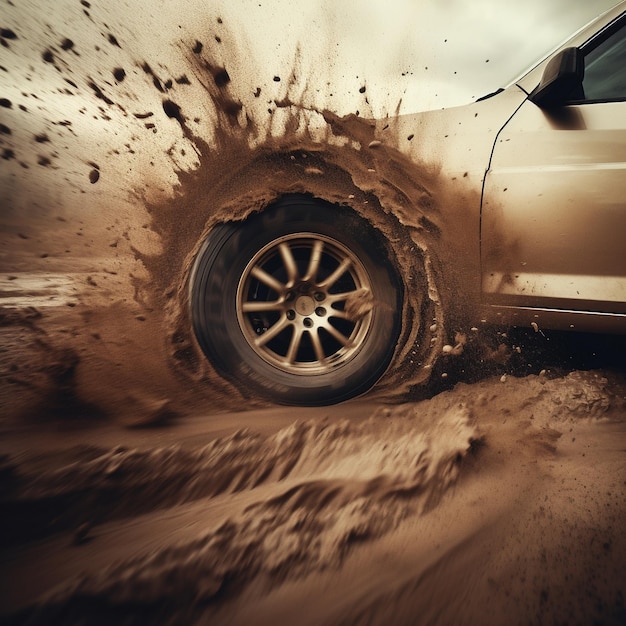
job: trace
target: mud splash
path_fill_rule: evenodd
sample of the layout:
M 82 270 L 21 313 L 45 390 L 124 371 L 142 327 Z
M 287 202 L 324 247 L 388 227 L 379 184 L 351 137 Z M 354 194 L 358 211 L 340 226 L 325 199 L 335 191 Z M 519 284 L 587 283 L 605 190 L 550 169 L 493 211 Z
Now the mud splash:
M 103 624 L 120 611 L 161 624 L 170 614 L 179 621 L 242 590 L 254 579 L 266 580 L 267 589 L 314 572 L 339 567 L 348 553 L 359 543 L 373 540 L 393 530 L 405 518 L 433 508 L 458 477 L 465 457 L 481 438 L 467 408 L 454 405 L 433 426 L 426 423 L 412 405 L 377 413 L 358 426 L 345 421 L 330 423 L 297 423 L 267 439 L 243 432 L 191 452 L 173 448 L 143 452 L 115 450 L 73 464 L 52 473 L 19 477 L 11 491 L 24 506 L 18 516 L 23 522 L 36 503 L 58 507 L 55 512 L 46 511 L 46 518 L 76 524 L 76 505 L 93 513 L 108 511 L 110 516 L 135 514 L 148 508 L 159 508 L 199 498 L 207 498 L 274 485 L 271 498 L 247 506 L 241 514 L 194 538 L 112 566 L 99 574 L 79 577 L 14 617 L 14 623 L 76 623 L 96 606 Z M 82 521 L 75 536 L 76 543 L 88 542 L 92 527 Z M 13 506 L 4 509 L 17 514 Z
M 487 604 L 495 610 L 488 623 L 507 623 L 513 604 L 527 617 L 544 610 L 556 615 L 622 615 L 613 572 L 621 571 L 626 546 L 619 532 L 624 505 L 623 451 L 619 445 L 626 405 L 624 378 L 598 371 L 550 379 L 543 376 L 489 380 L 461 386 L 420 403 L 382 407 L 354 422 L 335 418 L 294 423 L 269 436 L 241 430 L 203 446 L 186 445 L 106 449 L 91 445 L 54 453 L 50 459 L 5 456 L 0 464 L 4 567 L 20 556 L 17 580 L 1 598 L 7 623 L 107 623 L 121 615 L 130 623 L 206 623 L 208 619 L 245 624 L 259 607 L 258 623 L 293 623 L 288 612 L 308 607 L 310 623 L 351 623 L 359 619 L 384 624 L 397 613 L 399 623 L 414 623 L 415 616 L 427 612 L 435 623 L 454 623 L 467 614 L 470 623 L 483 623 Z M 31 581 L 27 576 L 35 562 L 43 573 Z M 606 604 L 586 601 L 583 588 Z
M 190 264 L 207 231 L 218 222 L 244 219 L 286 193 L 306 193 L 355 210 L 384 234 L 407 295 L 404 306 L 402 334 L 393 363 L 378 389 L 389 397 L 400 397 L 428 379 L 434 360 L 462 322 L 444 319 L 445 304 L 461 289 L 463 278 L 451 276 L 442 285 L 441 268 L 447 255 L 458 254 L 460 237 L 455 212 L 463 209 L 464 202 L 447 203 L 445 214 L 437 202 L 441 191 L 436 172 L 416 165 L 403 152 L 393 124 L 379 125 L 352 114 L 343 118 L 310 103 L 320 98 L 315 87 L 320 77 L 302 75 L 297 54 L 292 68 L 275 68 L 270 79 L 255 66 L 235 28 L 205 9 L 175 30 L 158 28 L 163 44 L 157 57 L 145 52 L 153 47 L 127 28 L 115 7 L 86 7 L 66 2 L 59 4 L 59 20 L 76 26 L 59 30 L 42 22 L 29 5 L 8 7 L 7 22 L 15 35 L 0 51 L 8 88 L 1 142 L 5 152 L 1 184 L 3 210 L 2 265 L 7 277 L 72 275 L 72 297 L 54 294 L 60 307 L 47 306 L 36 324 L 52 350 L 70 348 L 78 357 L 71 391 L 79 404 L 134 424 L 159 420 L 166 404 L 173 414 L 204 405 L 237 408 L 247 401 L 216 375 L 194 341 L 188 317 L 187 282 Z M 11 404 L 14 417 L 42 409 L 29 401 L 29 359 L 36 364 L 41 356 L 22 350 L 7 366 L 0 393 Z M 41 294 L 24 290 L 10 293 L 28 306 Z M 355 89 L 355 103 L 367 105 L 360 80 Z M 14 389 L 17 369 L 25 383 L 12 401 Z M 40 398 L 49 392 L 35 384 Z M 6 330 L 21 333 L 22 324 Z
M 343 491 L 351 480 L 357 485 L 347 489 L 353 495 L 359 491 L 393 493 L 424 491 L 434 474 L 443 487 L 455 478 L 455 451 L 479 437 L 464 407 L 450 407 L 436 426 L 430 426 L 408 405 L 376 414 L 363 424 L 355 425 L 346 420 L 339 422 L 298 422 L 269 438 L 246 431 L 240 431 L 199 449 L 185 449 L 178 446 L 144 450 L 119 448 L 104 450 L 93 447 L 75 450 L 76 462 L 57 470 L 26 472 L 6 462 L 4 488 L 9 496 L 2 522 L 2 543 L 47 535 L 87 523 L 91 526 L 114 519 L 203 498 L 249 490 L 267 482 L 307 480 L 306 486 L 295 489 L 307 493 Z M 383 426 L 387 437 L 380 441 L 379 432 Z M 88 520 L 83 518 L 86 508 L 90 511 Z

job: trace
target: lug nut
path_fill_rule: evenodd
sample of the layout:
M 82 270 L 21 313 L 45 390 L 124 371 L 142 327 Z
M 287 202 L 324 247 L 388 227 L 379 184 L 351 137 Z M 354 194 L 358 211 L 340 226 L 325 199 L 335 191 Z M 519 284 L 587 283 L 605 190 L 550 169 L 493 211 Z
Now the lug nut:
M 313 321 L 309 318 L 305 318 L 303 321 L 304 326 L 308 328 L 310 328 L 314 325 Z
M 323 307 L 317 307 L 315 311 L 316 315 L 317 315 L 320 317 L 324 317 L 326 314 L 326 309 Z
M 325 297 L 324 293 L 317 291 L 319 292 L 315 292 L 314 297 L 315 300 L 319 302 L 323 301 L 325 298 Z
M 295 311 L 291 309 L 287 311 L 286 315 L 288 320 L 292 321 L 295 319 L 296 315 Z

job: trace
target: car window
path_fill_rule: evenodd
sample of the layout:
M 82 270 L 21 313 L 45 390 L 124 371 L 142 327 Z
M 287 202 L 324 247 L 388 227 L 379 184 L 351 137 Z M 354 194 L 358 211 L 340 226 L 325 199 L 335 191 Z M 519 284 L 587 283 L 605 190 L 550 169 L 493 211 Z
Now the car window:
M 584 101 L 605 101 L 626 100 L 626 24 L 610 36 L 585 54 L 585 67 L 583 83 Z

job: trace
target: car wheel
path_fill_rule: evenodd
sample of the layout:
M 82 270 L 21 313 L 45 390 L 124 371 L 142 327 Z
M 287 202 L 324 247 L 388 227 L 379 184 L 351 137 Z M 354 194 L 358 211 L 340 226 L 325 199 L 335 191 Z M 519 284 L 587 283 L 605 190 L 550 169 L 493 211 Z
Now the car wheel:
M 351 210 L 307 197 L 287 197 L 241 223 L 221 224 L 210 232 L 196 257 L 190 278 L 191 318 L 195 335 L 202 350 L 218 371 L 244 393 L 251 392 L 279 403 L 301 405 L 331 404 L 361 394 L 374 385 L 389 365 L 399 335 L 402 290 L 383 238 L 370 224 Z

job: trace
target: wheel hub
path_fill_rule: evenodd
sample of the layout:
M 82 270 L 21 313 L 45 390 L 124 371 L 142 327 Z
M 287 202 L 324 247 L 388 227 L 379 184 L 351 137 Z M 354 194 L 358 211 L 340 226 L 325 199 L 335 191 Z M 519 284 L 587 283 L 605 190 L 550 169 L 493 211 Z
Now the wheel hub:
M 316 303 L 313 297 L 307 295 L 303 295 L 298 297 L 295 303 L 295 309 L 297 313 L 303 316 L 308 316 L 312 315 L 316 307 Z

